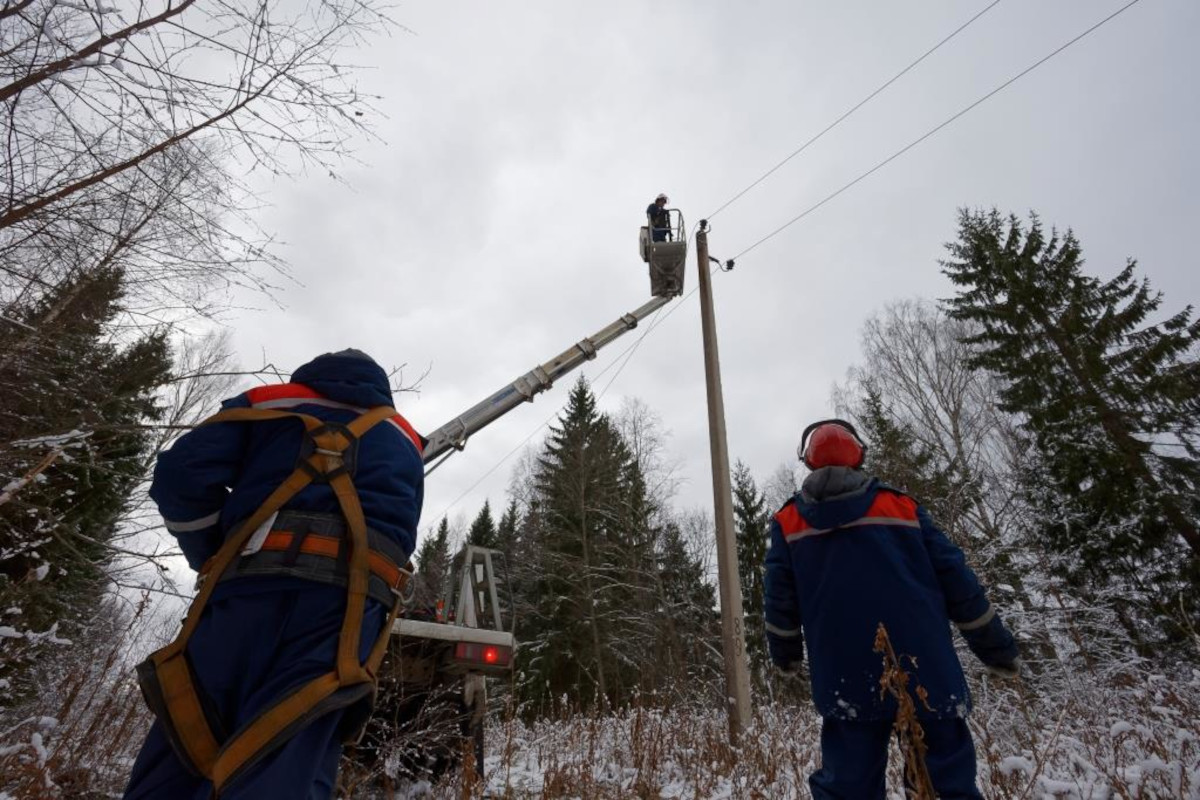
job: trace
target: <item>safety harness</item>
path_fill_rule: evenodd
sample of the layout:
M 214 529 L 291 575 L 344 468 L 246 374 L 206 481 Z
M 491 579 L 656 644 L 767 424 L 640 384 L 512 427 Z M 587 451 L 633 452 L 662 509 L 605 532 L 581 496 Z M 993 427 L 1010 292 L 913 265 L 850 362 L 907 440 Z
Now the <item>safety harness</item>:
M 347 741 L 356 739 L 373 707 L 377 671 L 385 653 L 389 634 L 401 605 L 400 596 L 411 573 L 411 563 L 400 569 L 379 534 L 369 531 L 352 478 L 360 438 L 375 425 L 396 415 L 395 409 L 385 406 L 370 409 L 346 425 L 328 422 L 303 413 L 253 408 L 226 409 L 201 424 L 299 419 L 306 430 L 296 468 L 222 546 L 201 571 L 199 591 L 176 639 L 137 666 L 138 681 L 149 707 L 155 713 L 181 762 L 196 774 L 211 780 L 216 797 L 228 784 L 322 713 L 353 705 L 361 710 L 345 728 Z M 295 563 L 299 557 L 334 559 L 347 587 L 347 606 L 339 636 L 336 661 L 331 671 L 299 686 L 228 736 L 197 683 L 185 649 L 217 584 L 228 577 L 252 574 L 293 574 L 324 581 L 321 568 Z M 259 528 L 319 516 L 285 512 L 271 522 L 283 505 L 311 483 L 327 483 L 337 497 L 345 529 L 321 531 L 268 530 L 251 562 L 240 553 Z M 358 662 L 361 628 L 367 595 L 381 596 L 376 584 L 386 584 L 392 605 L 389 616 L 364 665 Z M 281 552 L 294 563 L 280 565 L 262 562 Z

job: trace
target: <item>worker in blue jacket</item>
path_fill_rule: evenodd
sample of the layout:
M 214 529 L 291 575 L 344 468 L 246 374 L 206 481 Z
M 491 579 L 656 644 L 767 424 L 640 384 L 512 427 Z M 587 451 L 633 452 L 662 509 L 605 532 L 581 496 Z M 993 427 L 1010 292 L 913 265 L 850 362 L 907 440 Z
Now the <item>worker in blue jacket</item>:
M 765 577 L 765 621 L 770 658 L 779 669 L 790 672 L 800 667 L 807 639 L 813 701 L 823 718 L 821 767 L 809 777 L 814 798 L 884 798 L 888 744 L 897 707 L 893 698 L 880 692 L 881 659 L 872 649 L 878 624 L 884 623 L 896 651 L 912 669 L 913 683 L 926 689 L 928 707 L 918 701 L 918 717 L 924 731 L 929 774 L 940 798 L 978 798 L 975 751 L 966 720 L 972 701 L 952 640 L 951 624 L 956 626 L 975 655 L 996 674 L 1015 677 L 1019 667 L 1017 646 L 958 547 L 951 542 L 916 501 L 861 471 L 866 447 L 848 422 L 827 419 L 806 429 L 797 454 L 812 471 L 798 492 L 772 519 Z
M 187 656 L 214 726 L 233 733 L 277 703 L 287 693 L 332 669 L 347 605 L 346 559 L 338 559 L 346 534 L 345 520 L 329 483 L 309 483 L 256 530 L 232 566 L 220 576 L 206 575 L 205 580 L 218 581 L 187 646 Z M 189 432 L 158 458 L 150 492 L 191 568 L 200 571 L 243 520 L 248 520 L 297 466 L 305 436 L 297 418 L 244 422 L 217 421 Z M 361 664 L 381 633 L 403 567 L 413 551 L 423 494 L 422 439 L 398 413 L 369 428 L 345 460 L 366 521 L 372 567 L 358 647 Z M 302 723 L 258 754 L 250 766 L 222 789 L 220 798 L 331 798 L 344 737 L 364 722 L 370 703 L 365 685 L 359 691 L 337 692 L 304 718 Z M 394 413 L 388 375 L 370 357 L 355 349 L 322 355 L 294 371 L 291 383 L 258 387 L 223 402 L 223 409 L 271 409 L 304 413 L 329 424 L 345 424 L 369 408 Z M 136 760 L 125 796 L 130 799 L 206 800 L 213 795 L 213 783 L 189 771 L 159 717 Z
M 670 198 L 664 193 L 660 193 L 647 208 L 646 213 L 653 242 L 669 241 L 671 235 L 670 216 L 666 206 Z

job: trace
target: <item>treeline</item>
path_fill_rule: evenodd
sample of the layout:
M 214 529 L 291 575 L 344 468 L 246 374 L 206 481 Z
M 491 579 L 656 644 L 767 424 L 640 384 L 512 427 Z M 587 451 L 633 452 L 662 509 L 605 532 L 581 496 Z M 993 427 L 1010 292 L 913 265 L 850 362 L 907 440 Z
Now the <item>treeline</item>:
M 1025 222 L 990 212 L 964 212 L 942 268 L 960 291 L 942 302 L 897 301 L 876 314 L 862 328 L 862 358 L 836 390 L 840 412 L 858 425 L 870 448 L 865 469 L 920 499 L 976 566 L 1020 638 L 1031 673 L 1052 683 L 1078 669 L 1117 671 L 1142 658 L 1164 664 L 1200 653 L 1200 559 L 1195 532 L 1199 518 L 1200 326 L 1189 309 L 1160 315 L 1161 301 L 1129 261 L 1108 281 L 1085 273 L 1080 245 L 1071 232 L 1046 232 L 1036 216 Z M 525 714 L 538 715 L 566 708 L 605 709 L 645 700 L 719 700 L 722 684 L 711 553 L 714 533 L 708 516 L 674 510 L 662 427 L 642 405 L 613 417 L 598 412 L 589 385 L 580 379 L 550 435 L 518 469 L 499 519 L 487 501 L 457 538 L 444 519 L 419 550 L 421 593 L 434 598 L 458 540 L 500 549 L 508 556 L 519 654 L 514 692 Z M 763 698 L 797 698 L 805 688 L 773 676 L 766 657 L 762 613 L 762 572 L 770 516 L 804 477 L 787 465 L 761 481 L 739 462 L 732 476 L 747 645 L 756 692 Z

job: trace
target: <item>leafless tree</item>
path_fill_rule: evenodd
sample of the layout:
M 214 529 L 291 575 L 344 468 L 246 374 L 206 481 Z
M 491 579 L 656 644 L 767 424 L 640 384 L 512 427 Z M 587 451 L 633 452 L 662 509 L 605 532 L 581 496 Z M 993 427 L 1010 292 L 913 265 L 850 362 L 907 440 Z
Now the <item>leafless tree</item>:
M 762 485 L 767 509 L 772 512 L 779 508 L 800 489 L 802 481 L 800 475 L 802 468 L 798 462 L 792 463 L 781 463 Z
M 177 549 L 156 533 L 161 529 L 161 518 L 147 495 L 156 457 L 181 433 L 200 423 L 215 411 L 220 400 L 233 393 L 240 373 L 234 369 L 228 332 L 220 332 L 194 337 L 180 337 L 175 358 L 176 369 L 180 379 L 163 387 L 162 396 L 166 412 L 161 422 L 149 428 L 153 441 L 142 463 L 143 479 L 136 490 L 128 512 L 118 523 L 117 531 L 109 543 L 116 557 L 108 565 L 108 573 L 117 587 L 185 594 L 187 587 L 179 588 L 171 579 L 171 557 L 181 555 Z
M 1 402 L 0 475 L 16 470 L 34 480 L 41 463 L 11 445 L 35 436 L 51 444 L 69 431 L 53 429 L 57 421 L 31 419 L 23 430 L 15 409 L 35 407 L 36 394 L 56 385 L 50 363 L 63 355 L 62 331 L 101 275 L 120 276 L 118 315 L 104 315 L 101 331 L 85 334 L 117 348 L 196 316 L 218 317 L 227 301 L 220 291 L 237 285 L 269 290 L 271 276 L 287 273 L 270 237 L 254 226 L 252 180 L 314 167 L 331 171 L 344 156 L 348 137 L 366 130 L 371 100 L 359 95 L 341 58 L 367 34 L 389 26 L 381 6 L 372 0 L 327 0 L 314 4 L 260 0 L 0 0 L 0 145 L 5 155 L 0 193 L 0 376 L 5 398 L 25 397 L 22 404 Z M 167 406 L 190 414 L 196 380 L 171 383 Z M 190 349 L 184 328 L 173 336 L 187 363 Z M 106 421 L 84 415 L 83 435 Z M 81 414 L 73 414 L 65 424 L 78 427 Z
M 1018 489 L 1011 472 L 1014 425 L 1011 416 L 997 409 L 998 388 L 992 375 L 967 367 L 968 346 L 961 341 L 967 333 L 964 323 L 948 319 L 930 302 L 902 301 L 888 305 L 864 324 L 861 335 L 863 364 L 850 369 L 848 385 L 839 391 L 840 403 L 851 410 L 870 384 L 885 398 L 891 415 L 908 427 L 917 441 L 935 455 L 940 467 L 952 473 L 959 496 L 949 499 L 955 508 L 954 519 L 962 519 L 968 530 L 953 532 L 957 535 L 981 535 L 992 541 L 999 539 L 1014 508 Z
M 124 255 L 132 313 L 149 314 L 154 322 L 186 312 L 214 313 L 208 294 L 213 288 L 245 283 L 260 288 L 284 266 L 250 216 L 257 205 L 246 176 L 287 174 L 297 168 L 333 170 L 345 153 L 347 136 L 364 130 L 372 112 L 369 98 L 360 97 L 339 57 L 368 33 L 388 25 L 381 7 L 371 0 L 328 0 L 314 4 L 260 0 L 165 0 L 134 3 L 121 0 L 5 0 L 0 7 L 0 85 L 5 176 L 0 185 L 0 295 L 7 306 L 80 270 L 100 267 L 118 251 Z
M 655 509 L 655 518 L 660 523 L 679 487 L 679 462 L 668 457 L 666 448 L 671 433 L 664 429 L 661 416 L 640 399 L 635 397 L 624 401 L 614 421 L 633 458 L 646 482 L 647 491 Z

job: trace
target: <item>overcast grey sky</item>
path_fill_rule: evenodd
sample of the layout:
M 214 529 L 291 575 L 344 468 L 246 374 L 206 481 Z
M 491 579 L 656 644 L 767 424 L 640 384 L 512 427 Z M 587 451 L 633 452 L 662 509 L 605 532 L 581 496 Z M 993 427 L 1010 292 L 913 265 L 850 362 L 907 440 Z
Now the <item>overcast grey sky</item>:
M 317 353 L 355 345 L 387 365 L 406 363 L 409 380 L 429 369 L 418 394 L 399 397 L 400 411 L 427 433 L 523 372 L 648 299 L 649 286 L 635 243 L 645 206 L 663 190 L 693 225 L 990 2 L 963 2 L 452 2 L 428 0 L 399 4 L 394 17 L 411 31 L 373 42 L 352 60 L 370 67 L 361 86 L 384 97 L 375 127 L 383 143 L 364 142 L 344 172 L 348 187 L 319 174 L 273 184 L 264 225 L 281 233 L 298 282 L 279 295 L 283 310 L 247 311 L 234 317 L 236 349 L 246 367 L 269 360 L 291 368 Z M 831 387 L 858 358 L 858 328 L 868 315 L 895 298 L 948 296 L 951 289 L 936 264 L 963 205 L 1040 212 L 1047 223 L 1074 227 L 1094 273 L 1110 276 L 1134 255 L 1172 311 L 1198 299 L 1194 228 L 1200 220 L 1200 91 L 1200 4 L 1192 0 L 1145 0 L 752 253 L 714 281 L 730 447 L 761 478 L 792 458 L 803 425 L 831 411 Z M 732 256 L 1124 4 L 1125 0 L 1005 0 L 832 132 L 713 220 L 712 254 Z M 643 342 L 600 404 L 615 411 L 625 397 L 638 396 L 662 417 L 681 468 L 680 506 L 712 505 L 697 297 L 690 297 Z M 435 524 L 439 514 L 563 404 L 570 380 L 481 433 L 428 480 L 424 525 Z M 450 509 L 452 518 L 502 501 L 513 458 Z M 640 331 L 603 352 L 584 372 L 596 376 Z M 695 264 L 689 261 L 687 288 L 695 287 Z

